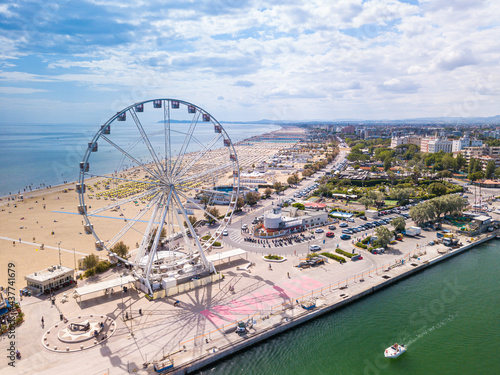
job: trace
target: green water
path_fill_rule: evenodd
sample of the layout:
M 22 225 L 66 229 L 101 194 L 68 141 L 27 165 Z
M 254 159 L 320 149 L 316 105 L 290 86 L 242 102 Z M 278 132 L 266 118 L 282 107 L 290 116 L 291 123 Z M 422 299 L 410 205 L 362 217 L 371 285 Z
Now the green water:
M 435 266 L 347 307 L 268 340 L 203 370 L 200 374 L 273 374 L 372 374 L 500 374 L 500 284 L 498 278 L 500 266 L 500 240 L 494 240 Z M 397 359 L 387 360 L 383 355 L 384 349 L 395 342 L 407 345 L 408 351 Z

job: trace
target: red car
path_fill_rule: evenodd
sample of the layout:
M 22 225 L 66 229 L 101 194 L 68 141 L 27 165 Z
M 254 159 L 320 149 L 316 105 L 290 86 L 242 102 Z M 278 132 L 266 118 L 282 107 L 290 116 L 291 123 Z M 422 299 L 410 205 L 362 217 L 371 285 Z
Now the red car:
M 335 236 L 334 232 L 328 232 L 325 234 L 327 235 L 325 236 L 330 238 Z

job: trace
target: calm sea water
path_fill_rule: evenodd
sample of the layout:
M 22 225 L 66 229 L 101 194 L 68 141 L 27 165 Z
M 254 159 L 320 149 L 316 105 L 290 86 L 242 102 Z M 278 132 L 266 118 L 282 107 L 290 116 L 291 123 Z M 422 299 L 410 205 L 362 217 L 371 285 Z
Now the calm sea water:
M 498 270 L 500 266 L 500 240 L 493 240 L 401 282 L 345 308 L 268 340 L 200 372 L 198 375 L 215 374 L 257 374 L 261 375 L 322 374 L 426 374 L 500 374 L 500 284 L 498 280 Z M 397 360 L 387 360 L 383 355 L 384 349 L 394 342 L 406 344 L 409 350 Z
M 92 124 L 46 125 L 35 124 L 13 125 L 3 124 L 0 128 L 0 139 L 2 143 L 0 150 L 0 196 L 4 196 L 10 193 L 14 194 L 32 184 L 32 189 L 42 184 L 49 185 L 56 185 L 77 180 L 79 171 L 79 162 L 81 162 L 88 143 L 99 129 L 99 125 Z M 234 143 L 250 137 L 277 130 L 280 126 L 260 124 L 221 124 Z M 97 163 L 93 163 L 92 170 L 101 173 L 110 173 L 114 171 L 119 160 L 112 156 L 108 158 L 95 159 Z M 172 140 L 174 149 L 180 149 L 184 137 L 174 136 Z M 207 137 L 206 141 L 214 134 L 211 127 Z M 119 137 L 127 137 L 128 133 L 122 132 Z M 189 124 L 180 125 L 187 128 Z M 113 155 L 119 157 L 119 153 Z M 144 155 L 133 155 L 139 157 Z

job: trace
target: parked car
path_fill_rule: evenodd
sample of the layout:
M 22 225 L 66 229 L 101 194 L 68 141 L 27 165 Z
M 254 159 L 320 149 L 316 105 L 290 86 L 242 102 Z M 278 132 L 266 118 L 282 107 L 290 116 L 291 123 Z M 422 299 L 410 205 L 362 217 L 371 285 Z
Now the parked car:
M 328 228 L 330 230 L 336 230 L 336 226 L 334 225 L 329 225 Z
M 321 250 L 321 246 L 317 245 L 311 245 L 309 248 L 310 250 L 314 252 L 314 251 L 318 251 Z
M 322 233 L 325 231 L 321 228 L 317 228 L 315 231 L 315 233 Z
M 341 223 L 340 222 L 339 227 L 343 228 L 348 227 L 348 224 L 346 223 Z
M 326 235 L 326 237 L 331 238 L 335 236 L 334 232 L 327 232 Z
M 351 239 L 351 236 L 347 234 L 343 234 L 339 237 L 343 240 L 347 240 Z

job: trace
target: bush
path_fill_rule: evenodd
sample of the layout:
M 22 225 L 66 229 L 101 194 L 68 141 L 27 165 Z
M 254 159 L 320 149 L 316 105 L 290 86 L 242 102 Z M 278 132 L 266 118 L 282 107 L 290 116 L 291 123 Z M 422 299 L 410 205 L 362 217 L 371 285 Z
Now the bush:
M 83 275 L 88 278 L 89 277 L 91 277 L 95 275 L 95 268 L 91 268 L 87 270 L 86 270 Z
M 371 236 L 369 236 L 365 238 L 361 241 L 361 243 L 366 245 L 367 244 L 370 242 Z
M 213 243 L 212 246 L 219 247 L 222 245 L 221 242 L 219 242 L 217 241 Z
M 277 255 L 269 254 L 263 257 L 266 259 L 271 260 L 282 260 L 283 258 L 284 257 Z
M 340 256 L 326 252 L 324 252 L 320 254 L 324 256 L 325 256 L 331 259 L 338 261 L 340 263 L 345 263 L 346 261 L 346 259 Z
M 359 255 L 357 254 L 353 254 L 340 249 L 336 249 L 335 252 L 339 254 L 341 254 L 349 258 L 351 258 L 355 255 Z
M 210 235 L 206 235 L 202 237 L 201 240 L 206 241 L 210 239 L 212 237 Z
M 370 252 L 375 248 L 373 247 L 369 247 L 368 250 Z
M 363 249 L 367 249 L 367 245 L 364 244 L 360 242 L 357 242 L 355 245 L 355 246 Z
M 110 262 L 106 261 L 100 261 L 95 268 L 95 272 L 98 273 L 102 273 L 108 270 L 111 266 Z

